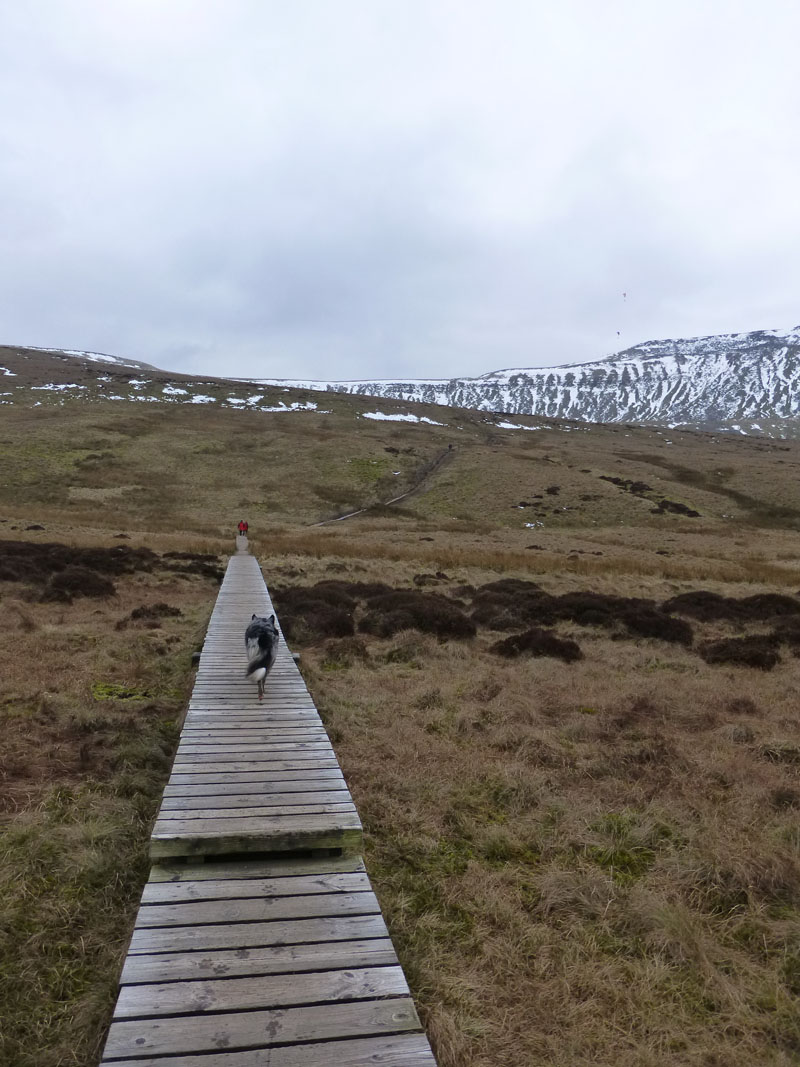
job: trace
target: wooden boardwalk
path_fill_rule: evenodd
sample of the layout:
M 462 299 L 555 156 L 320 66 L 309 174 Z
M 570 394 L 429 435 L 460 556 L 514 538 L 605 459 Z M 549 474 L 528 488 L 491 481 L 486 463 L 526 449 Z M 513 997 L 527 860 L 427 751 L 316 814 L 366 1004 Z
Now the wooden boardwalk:
M 120 983 L 120 992 L 101 1063 L 128 1067 L 436 1067 L 434 1061 L 361 860 L 361 824 L 324 728 L 292 657 L 283 640 L 261 704 L 254 685 L 246 680 L 243 634 L 252 614 L 274 613 L 256 558 L 242 552 L 231 558 L 211 619 L 176 758 L 151 840 L 152 873 L 145 888 Z

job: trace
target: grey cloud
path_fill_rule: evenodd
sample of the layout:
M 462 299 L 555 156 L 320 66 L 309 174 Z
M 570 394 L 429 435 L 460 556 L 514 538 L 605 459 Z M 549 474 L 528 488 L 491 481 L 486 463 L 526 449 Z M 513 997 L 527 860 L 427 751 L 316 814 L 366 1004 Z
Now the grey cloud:
M 800 15 L 793 4 L 768 0 L 755 12 L 747 3 L 678 0 L 662 10 L 628 0 L 575 0 L 541 9 L 522 2 L 351 0 L 287 5 L 249 0 L 43 2 L 30 8 L 8 5 L 0 14 L 0 319 L 3 341 L 103 350 L 197 373 L 306 377 L 445 376 L 590 359 L 649 338 L 794 325 L 798 311 L 800 214 L 795 188 L 800 151 L 794 134 L 800 91 L 792 70 Z

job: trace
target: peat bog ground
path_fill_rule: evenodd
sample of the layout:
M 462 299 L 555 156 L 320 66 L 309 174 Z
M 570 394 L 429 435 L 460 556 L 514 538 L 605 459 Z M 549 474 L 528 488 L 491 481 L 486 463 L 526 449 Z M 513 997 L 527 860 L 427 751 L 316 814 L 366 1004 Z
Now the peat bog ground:
M 0 490 L 0 637 L 3 659 L 3 942 L 1 1063 L 23 1067 L 79 1067 L 96 1062 L 146 865 L 146 843 L 191 683 L 190 656 L 201 639 L 237 520 L 245 517 L 284 626 L 332 738 L 367 831 L 368 869 L 442 1067 L 536 1064 L 680 1065 L 792 1064 L 800 1057 L 796 999 L 800 991 L 800 719 L 796 698 L 800 673 L 800 445 L 622 426 L 503 431 L 480 413 L 419 409 L 445 425 L 366 422 L 364 398 L 333 397 L 330 414 L 195 410 L 103 403 L 4 409 L 0 436 L 7 461 Z M 452 443 L 455 456 L 398 508 L 379 507 Z M 310 524 L 352 506 L 371 508 L 364 516 L 316 529 Z

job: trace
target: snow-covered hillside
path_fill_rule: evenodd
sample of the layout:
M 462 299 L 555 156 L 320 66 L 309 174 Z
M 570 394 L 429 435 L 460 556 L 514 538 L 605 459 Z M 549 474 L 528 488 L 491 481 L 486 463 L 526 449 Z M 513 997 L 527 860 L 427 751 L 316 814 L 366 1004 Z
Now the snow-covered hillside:
M 788 331 L 761 331 L 689 339 L 646 342 L 597 362 L 556 367 L 499 370 L 474 378 L 396 381 L 292 382 L 269 380 L 280 384 L 519 414 L 527 414 L 593 422 L 657 423 L 712 428 L 728 424 L 737 429 L 740 424 L 758 432 L 758 421 L 792 418 L 800 416 L 800 326 Z

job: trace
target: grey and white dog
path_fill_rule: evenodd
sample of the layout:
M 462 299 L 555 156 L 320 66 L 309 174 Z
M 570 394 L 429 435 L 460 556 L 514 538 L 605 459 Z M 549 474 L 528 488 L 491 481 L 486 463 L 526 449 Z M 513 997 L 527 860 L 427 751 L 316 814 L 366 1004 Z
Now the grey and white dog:
M 261 701 L 264 693 L 265 680 L 275 661 L 279 636 L 274 614 L 267 618 L 254 615 L 245 632 L 245 646 L 249 662 L 246 677 L 258 684 L 258 696 Z

